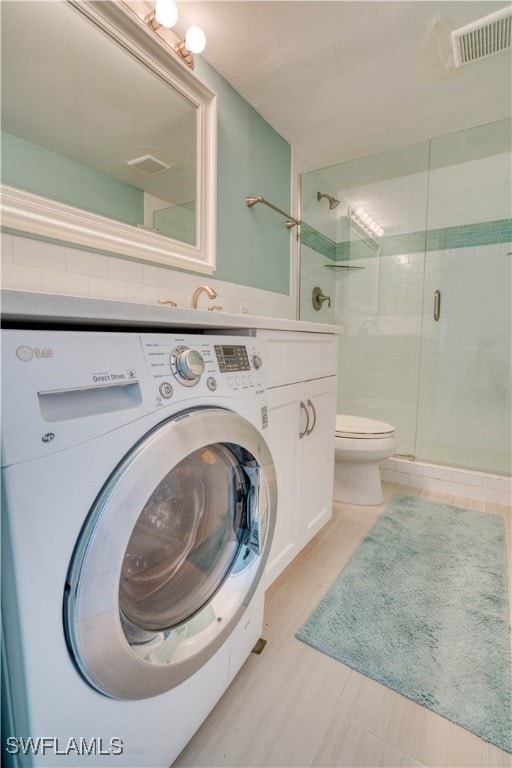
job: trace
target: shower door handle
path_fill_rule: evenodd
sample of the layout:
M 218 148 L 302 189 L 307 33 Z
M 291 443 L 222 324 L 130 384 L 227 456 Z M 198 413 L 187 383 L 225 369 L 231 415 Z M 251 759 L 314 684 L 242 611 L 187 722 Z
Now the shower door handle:
M 434 311 L 433 316 L 435 321 L 438 321 L 440 317 L 441 295 L 440 291 L 436 290 L 434 293 Z

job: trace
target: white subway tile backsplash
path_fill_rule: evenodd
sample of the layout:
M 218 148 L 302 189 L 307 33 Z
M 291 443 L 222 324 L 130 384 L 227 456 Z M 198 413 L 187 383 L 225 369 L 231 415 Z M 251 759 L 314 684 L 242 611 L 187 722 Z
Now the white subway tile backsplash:
M 171 301 L 175 302 L 177 306 L 182 307 L 186 307 L 186 293 L 183 291 L 175 289 L 176 288 L 171 289 L 164 287 L 160 287 L 158 290 L 158 294 L 157 301 L 161 299 L 167 301 Z
M 42 271 L 42 288 L 44 292 L 72 295 L 81 296 L 89 296 L 89 279 L 87 276 L 46 269 Z
M 61 246 L 52 243 L 48 243 L 27 238 L 13 237 L 12 244 L 14 262 L 19 264 L 53 270 L 66 271 L 65 249 Z
M 158 288 L 155 286 L 126 282 L 126 299 L 129 301 L 154 304 L 158 304 Z
M 117 281 L 112 279 L 89 277 L 90 293 L 91 297 L 118 300 L 127 300 L 127 296 L 126 283 L 123 281 Z
M 143 265 L 143 275 L 145 284 L 161 287 L 173 287 L 173 270 L 151 265 Z
M 125 259 L 113 257 L 108 257 L 108 275 L 109 279 L 140 283 L 144 282 L 144 264 Z
M 2 262 L 13 262 L 12 244 L 12 236 L 5 233 L 1 233 L 0 250 L 0 257 Z
M 209 278 L 206 276 L 199 277 L 196 275 L 192 275 L 182 272 L 173 272 L 173 286 L 179 289 L 193 292 L 195 288 L 203 284 L 209 284 Z
M 107 258 L 103 255 L 76 249 L 65 247 L 66 268 L 68 272 L 91 276 L 108 278 L 108 265 Z
M 1 275 L 3 288 L 18 288 L 23 287 L 24 290 L 33 291 L 42 291 L 42 269 L 36 267 L 12 263 L 6 263 L 2 265 Z
M 159 299 L 170 299 L 181 307 L 189 307 L 192 295 L 196 287 L 203 284 L 211 285 L 218 294 L 218 298 L 212 301 L 202 296 L 199 307 L 206 309 L 210 305 L 221 305 L 226 312 L 239 313 L 241 306 L 247 307 L 250 314 L 293 319 L 295 315 L 295 302 L 291 296 L 215 280 L 207 275 L 203 276 L 176 271 L 162 266 L 147 264 L 131 260 L 11 235 L 3 233 L 1 242 L 3 267 L 2 278 L 4 287 L 25 290 L 42 291 L 147 303 L 157 303 Z

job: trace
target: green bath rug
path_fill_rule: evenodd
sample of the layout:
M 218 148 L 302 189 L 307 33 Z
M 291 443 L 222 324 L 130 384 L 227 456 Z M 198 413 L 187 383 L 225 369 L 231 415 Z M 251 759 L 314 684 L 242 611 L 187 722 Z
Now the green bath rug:
M 373 528 L 295 637 L 441 715 L 508 752 L 512 752 L 511 680 L 506 539 L 502 517 L 400 494 L 394 497 Z

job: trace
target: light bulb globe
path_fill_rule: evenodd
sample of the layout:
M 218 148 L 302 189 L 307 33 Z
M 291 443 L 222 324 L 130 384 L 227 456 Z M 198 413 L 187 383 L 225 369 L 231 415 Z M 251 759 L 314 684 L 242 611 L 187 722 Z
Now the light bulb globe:
M 174 0 L 156 0 L 155 11 L 155 19 L 157 23 L 167 28 L 173 28 L 177 22 L 178 16 L 178 10 Z
M 186 47 L 191 53 L 200 54 L 205 49 L 206 43 L 206 36 L 202 29 L 198 26 L 193 25 L 186 31 L 185 42 Z

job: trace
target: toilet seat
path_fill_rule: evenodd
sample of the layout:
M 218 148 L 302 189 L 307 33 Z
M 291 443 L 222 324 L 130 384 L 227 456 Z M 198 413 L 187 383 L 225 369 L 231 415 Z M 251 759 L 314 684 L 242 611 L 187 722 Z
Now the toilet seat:
M 352 438 L 359 439 L 369 439 L 388 438 L 394 436 L 394 427 L 387 423 L 367 418 L 337 414 L 336 419 L 336 437 Z

